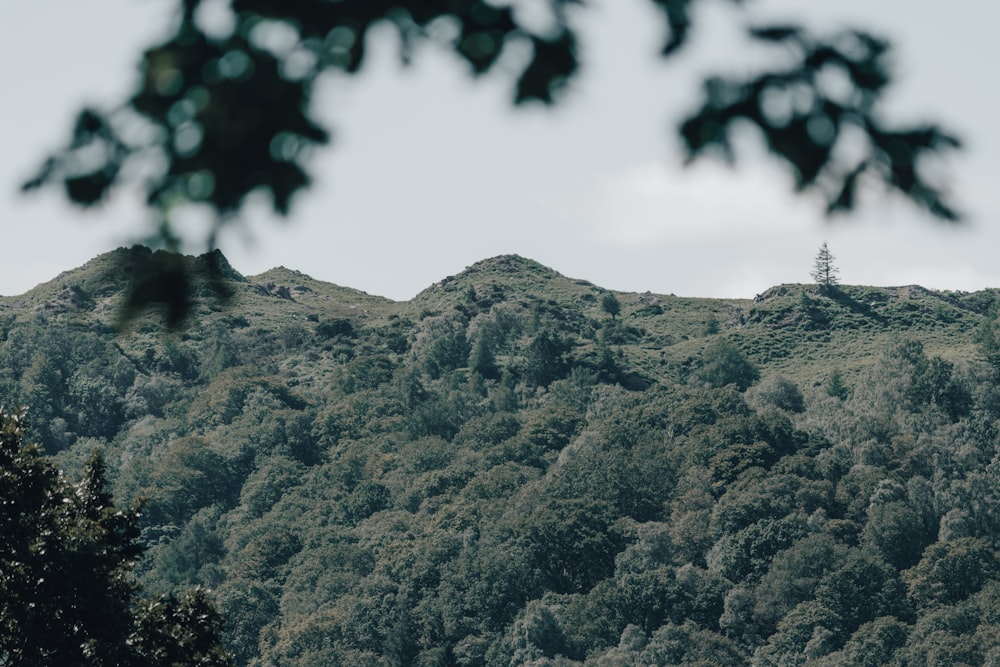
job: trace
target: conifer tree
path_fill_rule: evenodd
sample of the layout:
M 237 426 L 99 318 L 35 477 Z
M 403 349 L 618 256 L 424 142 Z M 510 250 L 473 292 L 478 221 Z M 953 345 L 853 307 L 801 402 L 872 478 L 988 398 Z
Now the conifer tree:
M 836 285 L 839 281 L 839 269 L 834 263 L 834 257 L 830 251 L 826 242 L 824 240 L 816 256 L 813 270 L 810 275 L 822 288 L 830 288 Z

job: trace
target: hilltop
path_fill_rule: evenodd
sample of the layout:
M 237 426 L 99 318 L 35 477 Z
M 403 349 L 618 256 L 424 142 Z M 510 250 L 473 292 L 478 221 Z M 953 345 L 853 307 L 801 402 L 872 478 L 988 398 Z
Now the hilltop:
M 343 318 L 383 326 L 391 319 L 422 320 L 425 316 L 457 311 L 475 315 L 502 303 L 525 311 L 544 311 L 583 327 L 575 333 L 587 339 L 607 316 L 600 307 L 603 294 L 613 293 L 621 305 L 616 342 L 635 366 L 653 377 L 697 357 L 714 338 L 732 340 L 756 365 L 802 382 L 825 377 L 835 369 L 852 377 L 892 341 L 904 336 L 921 340 L 929 353 L 959 361 L 976 357 L 974 333 L 990 316 L 997 289 L 970 293 L 933 291 L 917 286 L 884 287 L 842 286 L 828 293 L 811 284 L 778 285 L 751 299 L 685 298 L 660 294 L 611 292 L 586 280 L 570 278 L 529 259 L 509 254 L 483 260 L 424 289 L 408 302 L 396 302 L 358 290 L 319 281 L 295 270 L 279 267 L 255 276 L 241 276 L 217 250 L 214 254 L 230 296 L 227 300 L 217 299 L 207 285 L 206 256 L 183 260 L 195 279 L 195 309 L 185 337 L 198 336 L 194 331 L 213 327 L 258 328 L 273 335 L 294 324 L 315 329 L 321 320 Z M 12 321 L 38 316 L 69 318 L 75 326 L 88 325 L 107 332 L 116 326 L 118 310 L 123 302 L 131 250 L 121 249 L 103 255 L 17 297 L 0 297 L 0 315 Z M 124 347 L 139 346 L 146 335 L 159 336 L 162 322 L 148 313 L 119 340 Z

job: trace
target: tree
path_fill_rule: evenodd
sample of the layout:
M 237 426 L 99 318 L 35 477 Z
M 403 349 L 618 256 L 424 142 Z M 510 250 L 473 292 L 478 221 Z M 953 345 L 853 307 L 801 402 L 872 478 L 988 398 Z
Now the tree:
M 620 302 L 612 292 L 606 292 L 603 296 L 601 302 L 601 307 L 603 311 L 611 316 L 614 321 L 619 313 L 620 315 L 621 307 Z
M 952 540 L 937 542 L 928 547 L 917 565 L 906 573 L 910 597 L 920 608 L 936 604 L 952 604 L 977 592 L 986 582 L 1000 574 L 1000 555 L 985 542 L 974 538 L 960 538 Z
M 828 289 L 836 285 L 839 281 L 838 277 L 839 271 L 838 267 L 834 263 L 834 257 L 830 251 L 825 240 L 819 250 L 816 256 L 813 270 L 810 275 L 822 288 Z
M 566 500 L 557 499 L 536 508 L 526 517 L 522 526 L 532 557 L 534 567 L 542 574 L 548 588 L 560 593 L 577 593 L 589 591 L 597 582 L 613 574 L 615 557 L 620 548 L 621 536 L 615 525 L 612 507 L 606 502 L 582 498 Z
M 834 611 L 843 621 L 845 629 L 852 632 L 862 625 L 881 616 L 894 616 L 902 620 L 909 620 L 912 612 L 905 598 L 905 590 L 897 572 L 873 553 L 858 549 L 848 553 L 838 569 L 824 576 L 816 590 L 815 600 L 828 609 Z
M 559 333 L 548 328 L 544 328 L 533 338 L 524 355 L 524 376 L 526 381 L 533 386 L 544 387 L 565 376 L 569 369 L 566 357 L 572 346 L 571 342 L 563 338 Z
M 495 380 L 500 379 L 500 370 L 497 364 L 496 357 L 494 350 L 495 342 L 491 331 L 483 327 L 479 332 L 472 345 L 469 360 L 469 368 L 486 379 Z
M 795 383 L 781 375 L 771 375 L 754 388 L 752 396 L 748 396 L 748 400 L 757 407 L 773 406 L 780 409 L 798 413 L 805 410 L 804 396 L 799 388 Z
M 889 664 L 895 651 L 906 644 L 908 626 L 892 616 L 883 616 L 862 625 L 846 644 L 843 651 L 843 657 L 847 663 L 861 667 L 876 667 Z
M 105 464 L 97 453 L 90 456 L 80 482 L 71 485 L 42 455 L 37 445 L 25 443 L 26 421 L 22 411 L 9 412 L 0 406 L 0 622 L 0 666 L 51 665 L 116 665 L 165 666 L 176 664 L 196 664 L 210 667 L 231 665 L 231 659 L 221 643 L 221 620 L 200 588 L 179 598 L 167 595 L 158 600 L 140 601 L 130 573 L 143 551 L 139 541 L 139 509 L 118 510 L 106 490 Z
M 844 382 L 843 377 L 839 370 L 835 369 L 831 375 L 829 376 L 825 385 L 825 390 L 828 395 L 845 401 L 850 395 L 850 390 Z
M 230 0 L 230 28 L 207 30 L 199 19 L 203 0 L 180 0 L 176 34 L 144 51 L 140 65 L 143 74 L 128 101 L 108 111 L 89 107 L 79 113 L 67 148 L 51 156 L 23 187 L 30 190 L 48 183 L 60 183 L 70 200 L 85 207 L 104 201 L 118 185 L 131 180 L 144 190 L 157 220 L 151 237 L 175 252 L 181 244 L 171 225 L 172 210 L 185 203 L 205 204 L 218 213 L 209 230 L 210 246 L 223 223 L 236 217 L 251 191 L 269 192 L 275 212 L 287 215 L 294 195 L 311 183 L 305 164 L 309 149 L 328 142 L 330 131 L 312 117 L 313 88 L 326 72 L 361 73 L 370 29 L 385 24 L 398 31 L 403 62 L 430 42 L 451 51 L 478 76 L 508 68 L 512 60 L 500 57 L 519 48 L 527 55 L 514 83 L 514 104 L 553 103 L 578 72 L 577 0 L 548 0 L 551 19 L 545 28 L 512 5 L 475 0 L 397 0 L 391 2 L 303 0 L 292 4 L 278 0 Z M 713 152 L 732 161 L 734 127 L 745 123 L 758 129 L 767 148 L 792 170 L 796 191 L 820 191 L 829 213 L 854 210 L 858 183 L 872 176 L 942 220 L 957 220 L 958 214 L 918 168 L 922 159 L 959 146 L 958 140 L 935 125 L 896 129 L 880 117 L 879 101 L 891 81 L 889 43 L 864 31 L 852 29 L 817 38 L 799 25 L 756 25 L 748 31 L 755 43 L 784 51 L 786 62 L 745 78 L 707 77 L 700 105 L 677 128 L 689 161 Z M 152 282 L 137 290 L 135 304 L 182 304 L 191 291 L 176 263 L 148 258 Z M 697 0 L 651 0 L 665 18 L 666 40 L 660 55 L 668 59 L 682 52 L 693 26 Z M 838 150 L 846 143 L 861 150 Z
M 696 379 L 715 388 L 720 388 L 730 384 L 735 385 L 739 391 L 744 391 L 759 379 L 759 372 L 755 365 L 747 359 L 735 345 L 727 341 L 723 340 L 715 343 L 705 350 L 703 364 L 694 374 Z

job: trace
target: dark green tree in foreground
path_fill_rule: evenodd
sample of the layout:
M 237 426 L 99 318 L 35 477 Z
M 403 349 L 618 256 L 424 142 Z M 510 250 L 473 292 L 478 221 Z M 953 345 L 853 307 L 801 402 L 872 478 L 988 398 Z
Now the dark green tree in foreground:
M 229 0 L 230 28 L 208 30 L 201 19 L 202 0 L 180 0 L 176 33 L 143 53 L 139 83 L 128 100 L 110 110 L 90 108 L 79 112 L 68 147 L 50 157 L 25 189 L 58 182 L 72 201 L 87 207 L 105 200 L 116 187 L 130 181 L 145 190 L 148 203 L 158 213 L 159 223 L 151 237 L 172 251 L 181 246 L 170 225 L 171 209 L 183 203 L 205 204 L 217 213 L 208 241 L 212 246 L 218 227 L 238 214 L 251 191 L 268 193 L 276 213 L 287 214 L 295 194 L 311 182 L 305 163 L 312 147 L 327 143 L 330 131 L 315 119 L 312 96 L 315 84 L 325 72 L 356 74 L 362 72 L 371 28 L 388 25 L 398 33 L 402 61 L 429 45 L 451 52 L 477 76 L 500 70 L 510 71 L 517 60 L 501 57 L 515 50 L 526 55 L 514 73 L 513 102 L 553 104 L 579 71 L 577 19 L 586 8 L 581 0 L 547 0 L 551 20 L 543 27 L 508 3 L 479 0 L 298 0 Z M 888 42 L 855 29 L 818 37 L 793 24 L 753 26 L 748 33 L 757 44 L 783 51 L 785 61 L 743 78 L 712 76 L 705 79 L 701 102 L 678 128 L 688 161 L 713 152 L 732 162 L 735 127 L 755 127 L 769 150 L 791 169 L 797 191 L 819 191 L 829 213 L 854 210 L 859 184 L 879 181 L 942 220 L 957 220 L 958 214 L 919 168 L 925 158 L 958 146 L 958 140 L 935 125 L 897 128 L 880 116 L 879 102 L 891 80 Z M 665 34 L 661 57 L 672 58 L 681 53 L 690 36 L 698 0 L 651 0 L 663 15 Z M 160 282 L 182 288 L 150 290 L 138 296 L 139 304 L 179 302 L 184 296 L 183 276 L 172 273 L 159 266 Z
M 817 284 L 827 290 L 839 283 L 839 269 L 834 263 L 834 257 L 830 251 L 826 242 L 824 240 L 816 256 L 813 269 L 810 274 Z
M 0 406 L 0 666 L 15 667 L 132 665 L 144 667 L 181 665 L 226 666 L 232 662 L 221 642 L 222 623 L 203 590 L 197 589 L 181 597 L 167 596 L 141 602 L 130 572 L 141 555 L 138 509 L 118 510 L 106 490 L 105 467 L 99 455 L 92 455 L 79 482 L 71 485 L 42 455 L 39 447 L 25 442 L 26 423 L 22 412 L 9 412 Z

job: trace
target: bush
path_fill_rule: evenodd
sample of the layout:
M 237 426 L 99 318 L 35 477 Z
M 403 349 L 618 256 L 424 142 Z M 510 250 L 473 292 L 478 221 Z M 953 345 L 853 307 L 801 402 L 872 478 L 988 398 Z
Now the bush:
M 708 348 L 702 355 L 703 359 L 702 364 L 694 373 L 694 378 L 714 388 L 721 388 L 732 384 L 740 391 L 744 391 L 757 381 L 759 377 L 759 372 L 755 365 L 751 363 L 734 344 L 724 341 L 719 341 Z
M 806 409 L 802 392 L 795 383 L 780 375 L 773 375 L 767 377 L 758 385 L 748 390 L 747 399 L 749 404 L 758 409 L 773 407 L 796 413 L 801 413 Z

